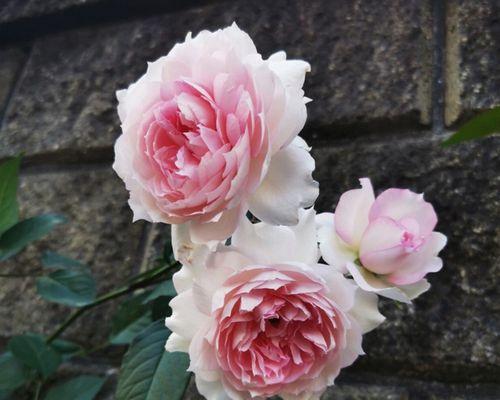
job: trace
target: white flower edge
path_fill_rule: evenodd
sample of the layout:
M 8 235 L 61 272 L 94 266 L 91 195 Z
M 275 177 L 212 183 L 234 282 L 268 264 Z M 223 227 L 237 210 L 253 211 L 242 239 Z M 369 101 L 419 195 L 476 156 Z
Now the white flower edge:
M 348 273 L 346 266 L 347 263 L 356 261 L 357 256 L 356 251 L 352 249 L 342 241 L 335 231 L 334 214 L 332 213 L 321 213 L 316 216 L 316 221 L 319 246 L 321 255 L 325 262 L 344 274 Z
M 425 278 L 413 284 L 408 285 L 396 286 L 389 283 L 378 277 L 363 267 L 353 262 L 348 262 L 346 267 L 356 283 L 362 290 L 375 293 L 381 296 L 405 303 L 409 303 L 421 294 L 427 291 L 430 287 L 429 283 Z
M 312 206 L 319 194 L 319 186 L 312 176 L 315 166 L 315 161 L 309 153 L 310 149 L 302 138 L 296 136 L 291 143 L 273 155 L 266 176 L 249 200 L 248 204 L 251 212 L 262 221 L 276 225 L 296 225 L 300 219 L 298 213 L 301 208 Z

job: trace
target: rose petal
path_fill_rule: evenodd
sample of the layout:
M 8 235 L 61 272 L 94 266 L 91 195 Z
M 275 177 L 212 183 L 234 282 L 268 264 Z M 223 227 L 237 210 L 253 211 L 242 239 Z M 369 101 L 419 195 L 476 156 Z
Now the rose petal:
M 350 190 L 342 194 L 335 210 L 335 224 L 336 232 L 347 245 L 354 249 L 358 248 L 363 234 L 368 224 L 368 215 L 371 207 L 374 201 L 374 195 L 371 183 L 368 178 L 361 178 L 360 181 L 362 188 Z
M 323 213 L 316 216 L 316 221 L 318 232 L 318 238 L 321 255 L 327 263 L 342 273 L 347 274 L 346 263 L 355 261 L 358 255 L 340 239 L 335 230 L 334 221 L 334 214 L 330 213 Z
M 344 277 L 342 273 L 328 266 L 321 264 L 317 264 L 315 267 L 315 272 L 319 274 L 325 281 L 330 291 L 331 298 L 344 310 L 349 310 L 354 306 L 356 287 L 352 282 Z
M 347 268 L 358 286 L 363 290 L 369 292 L 373 292 L 381 296 L 393 299 L 401 302 L 408 303 L 413 299 L 430 288 L 430 284 L 424 279 L 414 284 L 401 286 L 394 286 L 379 278 L 364 268 L 353 263 L 348 263 Z
M 436 255 L 443 249 L 446 244 L 447 240 L 446 236 L 438 232 L 432 232 L 424 245 L 419 250 L 409 254 L 403 259 L 398 269 L 397 269 L 386 277 L 387 281 L 397 285 L 407 285 L 415 283 L 421 280 L 427 273 L 439 271 L 443 265 L 443 261 Z
M 267 264 L 286 262 L 302 262 L 308 264 L 315 264 L 319 257 L 319 253 L 316 239 L 315 216 L 315 212 L 312 208 L 308 210 L 299 210 L 299 220 L 297 225 L 292 227 L 280 226 L 274 226 L 263 222 L 252 224 L 247 218 L 243 218 L 232 238 L 232 245 L 258 263 Z
M 207 245 L 196 244 L 192 242 L 188 224 L 173 224 L 171 227 L 171 239 L 173 252 L 175 259 L 184 265 L 188 266 L 199 265 L 203 265 L 205 257 L 208 255 L 209 251 L 215 248 L 217 242 Z
M 317 198 L 319 191 L 317 182 L 313 180 L 312 173 L 315 167 L 315 163 L 302 140 L 296 138 L 292 143 L 273 156 L 265 179 L 249 201 L 250 211 L 261 220 L 271 224 L 284 225 L 294 225 L 298 223 L 298 209 L 311 206 Z
M 195 379 L 196 385 L 198 392 L 208 400 L 236 400 L 229 396 L 226 392 L 225 388 L 220 380 L 208 381 L 201 378 L 197 375 L 195 375 Z
M 193 221 L 189 223 L 189 231 L 191 239 L 194 243 L 202 244 L 206 243 L 213 246 L 214 243 L 218 241 L 222 241 L 228 238 L 234 231 L 243 215 L 245 207 L 243 203 L 234 208 L 223 212 L 222 213 L 219 220 L 214 222 L 207 222 L 203 223 L 198 221 Z
M 369 219 L 372 221 L 380 217 L 388 217 L 397 221 L 406 218 L 411 218 L 419 222 L 420 229 L 420 234 L 426 236 L 432 232 L 437 222 L 437 217 L 432 205 L 424 200 L 422 194 L 418 194 L 406 189 L 401 189 L 391 188 L 380 194 L 376 199 L 370 211 Z
M 286 91 L 286 103 L 283 116 L 279 128 L 279 132 L 274 139 L 272 144 L 274 153 L 291 143 L 304 126 L 307 116 L 307 112 L 303 95 L 302 87 L 304 83 L 306 73 L 310 71 L 310 66 L 307 62 L 300 60 L 286 60 L 286 54 L 280 51 L 280 54 L 271 56 L 269 60 L 269 66 L 278 76 L 285 87 Z
M 378 311 L 378 296 L 374 293 L 372 293 L 359 289 L 356 292 L 354 306 L 349 312 L 360 325 L 363 334 L 369 332 L 379 326 L 386 318 Z
M 171 352 L 188 352 L 190 343 L 190 340 L 183 337 L 175 333 L 171 333 L 167 340 L 167 341 L 165 345 L 165 350 Z
M 404 231 L 403 227 L 392 219 L 385 217 L 380 217 L 370 223 L 362 237 L 360 245 L 360 257 L 362 265 L 369 270 L 378 274 L 388 274 L 395 271 L 399 268 L 402 261 L 407 254 L 401 242 Z
M 191 340 L 198 331 L 200 324 L 206 323 L 209 318 L 196 307 L 193 295 L 193 291 L 191 289 L 180 293 L 171 300 L 169 304 L 172 310 L 172 315 L 166 319 L 165 324 L 170 330 L 186 340 Z

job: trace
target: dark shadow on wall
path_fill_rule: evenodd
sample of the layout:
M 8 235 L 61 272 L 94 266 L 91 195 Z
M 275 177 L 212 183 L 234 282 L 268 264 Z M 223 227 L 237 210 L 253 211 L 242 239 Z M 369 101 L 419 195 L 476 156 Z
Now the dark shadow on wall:
M 0 42 L 5 43 L 21 42 L 59 31 L 81 27 L 87 27 L 114 21 L 128 20 L 177 11 L 188 8 L 202 6 L 213 3 L 220 2 L 225 0 L 144 0 L 140 1 L 134 0 L 104 0 L 95 2 L 71 6 L 49 14 L 24 16 L 9 18 L 9 16 L 1 18 L 2 10 L 0 10 Z

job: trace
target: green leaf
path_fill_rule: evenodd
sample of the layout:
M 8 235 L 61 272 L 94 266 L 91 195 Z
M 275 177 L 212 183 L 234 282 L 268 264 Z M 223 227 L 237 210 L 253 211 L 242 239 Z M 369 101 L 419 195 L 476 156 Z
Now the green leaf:
M 162 296 L 169 297 L 175 297 L 177 293 L 176 293 L 172 280 L 170 279 L 160 284 L 145 298 L 144 303 L 146 303 L 156 299 L 157 298 Z
M 19 169 L 21 157 L 15 157 L 5 162 L 0 165 L 0 235 L 14 225 L 18 220 L 18 205 L 16 196 L 17 194 Z
M 66 340 L 60 339 L 56 339 L 50 343 L 52 348 L 58 352 L 62 357 L 64 361 L 71 359 L 75 355 L 79 353 L 83 350 L 82 346 L 72 342 Z
M 106 379 L 96 376 L 84 375 L 69 380 L 63 383 L 53 387 L 49 390 L 43 400 L 93 400 L 101 389 Z
M 163 296 L 160 296 L 152 301 L 149 305 L 150 305 L 152 312 L 152 316 L 153 322 L 160 319 L 165 320 L 165 318 L 171 315 L 171 309 L 169 305 L 171 298 Z
M 189 380 L 190 374 L 186 371 L 189 365 L 189 359 L 187 354 L 166 352 L 164 348 L 165 343 L 170 333 L 162 321 L 156 321 L 137 336 L 124 357 L 119 378 L 116 396 L 116 400 L 178 400 L 182 398 Z
M 165 242 L 163 249 L 163 252 L 162 257 L 164 262 L 169 263 L 175 263 L 176 261 L 174 256 L 173 251 L 171 240 L 171 238 L 168 238 Z
M 37 278 L 36 286 L 38 294 L 46 300 L 74 307 L 82 307 L 92 302 L 96 296 L 96 286 L 95 281 L 88 268 L 74 268 L 72 269 L 63 269 L 54 271 L 47 276 Z
M 123 302 L 114 316 L 112 320 L 112 328 L 110 338 L 110 342 L 113 344 L 128 344 L 145 328 L 151 324 L 152 320 L 151 312 L 148 306 L 144 304 L 144 300 L 150 293 L 142 293 Z
M 62 360 L 61 356 L 49 345 L 45 343 L 43 339 L 35 335 L 25 334 L 27 335 L 14 336 L 8 343 L 8 348 L 16 358 L 27 366 L 36 370 L 45 378 L 46 378 L 56 371 Z
M 0 238 L 0 262 L 16 254 L 31 242 L 39 239 L 48 233 L 57 225 L 65 222 L 65 218 L 56 214 L 46 214 L 24 220 L 18 223 L 6 231 Z
M 46 268 L 68 269 L 73 268 L 81 268 L 86 266 L 77 260 L 68 257 L 51 251 L 45 251 L 42 257 L 42 265 Z
M 143 330 L 151 324 L 152 320 L 152 315 L 151 311 L 149 311 L 139 318 L 131 322 L 126 328 L 114 335 L 110 339 L 110 343 L 116 345 L 127 344 L 131 343 L 136 336 Z
M 171 314 L 171 310 L 169 304 L 171 298 L 176 296 L 176 292 L 172 280 L 169 280 L 161 283 L 145 298 L 144 303 L 149 303 L 152 311 L 152 320 L 155 321 L 159 319 L 163 319 Z
M 500 106 L 481 113 L 466 123 L 453 135 L 442 143 L 443 146 L 447 146 L 461 142 L 479 138 L 495 133 L 500 133 Z
M 61 355 L 63 360 L 67 360 L 76 354 L 83 350 L 82 346 L 67 340 L 61 339 L 55 339 L 49 344 L 53 349 Z M 30 332 L 25 334 L 25 336 L 34 337 L 39 339 L 45 342 L 48 338 L 42 334 Z
M 0 391 L 9 392 L 20 387 L 30 380 L 33 376 L 32 370 L 31 370 L 16 358 L 14 356 L 10 351 L 8 351 L 0 355 Z

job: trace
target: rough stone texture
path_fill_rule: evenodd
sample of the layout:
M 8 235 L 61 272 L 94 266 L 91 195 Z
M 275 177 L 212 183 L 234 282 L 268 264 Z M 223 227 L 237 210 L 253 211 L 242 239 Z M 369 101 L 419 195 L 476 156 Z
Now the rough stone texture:
M 430 277 L 433 288 L 409 307 L 381 300 L 381 308 L 388 321 L 364 340 L 366 355 L 340 374 L 336 387 L 329 389 L 323 399 L 497 400 L 500 369 L 500 265 L 499 166 L 498 137 L 444 149 L 438 146 L 438 139 L 428 133 L 432 68 L 431 29 L 430 1 L 376 0 L 332 1 L 324 0 L 224 1 L 189 9 L 197 0 L 163 2 L 159 0 L 123 0 L 115 16 L 112 12 L 116 0 L 5 0 L 0 9 L 0 40 L 10 40 L 9 32 L 35 39 L 28 59 L 23 47 L 0 47 L 0 115 L 10 97 L 0 134 L 0 158 L 22 151 L 27 154 L 20 195 L 24 217 L 47 211 L 63 212 L 71 221 L 6 265 L 2 272 L 25 272 L 38 268 L 41 251 L 51 248 L 81 259 L 91 266 L 103 291 L 118 284 L 134 272 L 149 267 L 161 253 L 169 227 L 132 224 L 123 185 L 109 168 L 96 163 L 112 159 L 112 144 L 119 132 L 114 92 L 139 78 L 149 62 L 166 53 L 174 43 L 184 39 L 186 32 L 223 27 L 235 21 L 248 31 L 265 57 L 283 48 L 291 58 L 306 58 L 313 66 L 305 85 L 306 94 L 315 100 L 309 106 L 309 120 L 303 136 L 315 139 L 316 176 L 322 186 L 317 210 L 330 210 L 342 192 L 357 185 L 357 178 L 369 175 L 378 191 L 394 185 L 424 191 L 440 215 L 439 229 L 448 235 L 449 245 L 443 253 L 446 268 Z M 448 0 L 446 11 L 447 30 L 444 69 L 446 85 L 446 122 L 451 125 L 477 111 L 499 103 L 499 5 L 497 0 Z M 0 287 L 0 350 L 12 334 L 30 330 L 49 332 L 67 315 L 68 308 L 47 303 L 36 297 L 33 280 L 2 281 Z M 91 364 L 73 363 L 61 369 L 58 379 L 83 373 L 110 374 L 110 380 L 98 400 L 110 400 L 113 396 L 117 366 L 119 349 L 95 354 Z M 108 336 L 108 324 L 114 303 L 89 314 L 68 332 L 68 337 L 85 344 L 98 344 Z M 184 399 L 201 399 L 192 383 Z M 143 4 L 145 11 L 134 13 L 126 5 Z M 43 20 L 56 24 L 33 26 Z M 89 168 L 78 167 L 83 160 Z
M 450 0 L 447 6 L 447 34 L 446 63 L 445 67 L 446 99 L 445 117 L 448 126 L 459 119 L 463 120 L 470 117 L 475 111 L 489 108 L 500 104 L 500 18 L 500 2 L 493 0 L 470 1 L 466 0 Z
M 171 238 L 171 226 L 168 224 L 150 224 L 148 239 L 147 251 L 144 258 L 144 264 L 143 268 L 147 268 L 154 264 L 158 260 L 163 258 L 164 254 L 165 248 L 170 242 Z
M 15 47 L 0 47 L 0 127 L 2 120 L 3 112 L 7 105 L 7 102 L 15 84 L 16 78 L 19 74 L 22 68 L 22 66 L 27 56 L 26 52 L 21 47 L 17 46 Z
M 122 182 L 115 177 L 111 169 L 107 168 L 97 170 L 80 170 L 62 173 L 53 172 L 23 176 L 19 191 L 22 217 L 28 217 L 47 212 L 57 212 L 66 216 L 70 222 L 57 228 L 45 239 L 30 247 L 24 252 L 2 266 L 2 273 L 24 273 L 41 269 L 40 258 L 43 251 L 49 249 L 78 259 L 90 266 L 97 280 L 100 293 L 116 287 L 135 271 L 139 262 L 137 254 L 142 233 L 143 225 L 139 223 L 132 224 L 132 217 L 126 201 L 127 197 Z M 58 324 L 67 317 L 69 308 L 46 302 L 38 297 L 35 290 L 34 279 L 3 279 L 0 288 L 0 336 L 6 337 L 26 331 L 52 332 Z M 85 316 L 68 331 L 68 337 L 84 344 L 100 344 L 108 335 L 110 318 L 115 305 L 111 304 L 94 309 Z
M 185 8 L 190 6 L 203 4 L 212 1 L 223 1 L 221 0 L 171 0 L 167 1 L 163 0 L 2 0 L 2 5 L 0 9 L 0 24 L 12 24 L 21 23 L 39 18 L 47 18 L 65 26 L 65 22 L 61 20 L 61 16 L 67 18 L 71 13 L 71 19 L 80 23 L 86 24 L 90 24 L 97 18 L 105 17 L 109 19 L 109 14 L 122 16 L 133 15 L 154 14 L 158 11 L 171 11 L 174 9 Z M 80 20 L 73 18 L 74 14 L 79 14 Z M 82 19 L 82 13 L 85 14 Z
M 446 380 L 451 376 L 469 380 L 492 379 L 500 373 L 500 323 L 498 319 L 500 299 L 500 214 L 500 199 L 497 195 L 500 191 L 500 154 L 494 150 L 500 143 L 500 138 L 496 137 L 444 149 L 439 146 L 439 142 L 427 136 L 426 140 L 391 140 L 387 142 L 369 144 L 370 138 L 359 139 L 338 147 L 313 149 L 313 153 L 317 163 L 316 177 L 320 183 L 320 196 L 315 207 L 320 211 L 331 210 L 343 191 L 358 186 L 357 177 L 370 176 L 377 191 L 390 187 L 407 187 L 426 194 L 426 198 L 435 206 L 439 217 L 438 229 L 447 235 L 449 243 L 442 254 L 445 266 L 439 273 L 430 275 L 431 290 L 409 306 L 382 300 L 381 309 L 388 319 L 381 327 L 366 336 L 364 348 L 367 354 L 352 368 L 389 371 L 421 377 L 426 376 Z
M 101 0 L 22 0 L 4 0 L 0 9 L 0 23 L 11 22 L 17 19 L 22 18 L 36 17 L 42 15 L 49 14 L 67 9 L 73 7 L 100 2 Z
M 329 388 L 321 398 L 323 400 L 442 400 L 497 400 L 500 386 L 493 384 L 445 384 L 434 382 L 396 378 L 375 374 L 357 374 L 350 376 L 346 377 L 340 376 L 336 385 Z M 193 379 L 184 395 L 184 400 L 204 400 L 202 396 L 198 394 Z M 279 400 L 275 396 L 272 400 Z
M 322 400 L 373 400 L 377 399 L 394 400 L 409 400 L 407 389 L 406 388 L 397 386 L 387 387 L 375 385 L 363 384 L 350 385 L 348 384 L 340 384 L 333 387 L 329 388 L 327 392 L 322 396 Z M 190 383 L 184 396 L 183 400 L 204 400 L 204 397 L 198 393 L 193 379 Z M 279 398 L 275 397 L 271 400 L 279 400 Z
M 284 48 L 291 57 L 303 58 L 313 63 L 313 71 L 307 79 L 306 94 L 315 100 L 310 106 L 310 124 L 319 126 L 393 119 L 409 121 L 428 120 L 430 55 L 426 34 L 430 27 L 427 3 L 418 1 L 378 2 L 343 2 L 283 0 L 253 3 L 242 1 L 218 4 L 139 21 L 98 28 L 88 28 L 49 36 L 36 41 L 18 92 L 9 107 L 0 140 L 0 157 L 23 149 L 30 154 L 75 149 L 80 151 L 111 146 L 119 131 L 114 92 L 137 79 L 146 70 L 146 61 L 155 59 L 164 54 L 190 30 L 197 32 L 205 28 L 213 29 L 227 25 L 235 20 L 251 34 L 260 50 L 265 56 Z

